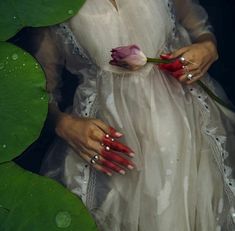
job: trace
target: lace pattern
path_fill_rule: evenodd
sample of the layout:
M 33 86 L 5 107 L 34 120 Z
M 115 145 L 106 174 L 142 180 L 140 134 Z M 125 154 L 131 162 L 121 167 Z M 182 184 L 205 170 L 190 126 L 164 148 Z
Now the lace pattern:
M 167 5 L 169 9 L 170 14 L 170 18 L 173 26 L 172 27 L 172 32 L 171 36 L 173 40 L 176 36 L 176 14 L 174 5 L 173 0 L 167 0 Z
M 61 23 L 63 24 L 59 24 L 57 29 L 55 33 L 61 36 L 64 43 L 67 44 L 71 45 L 72 50 L 72 54 L 80 56 L 86 63 L 91 64 L 90 60 L 88 56 L 80 44 L 79 44 L 74 35 L 66 23 Z
M 84 117 L 95 117 L 97 111 L 96 88 L 96 80 L 97 68 L 91 61 L 91 60 L 82 47 L 78 42 L 69 27 L 66 23 L 61 23 L 63 24 L 58 25 L 56 32 L 62 39 L 64 43 L 70 47 L 72 54 L 80 57 L 81 61 L 89 65 L 89 68 L 78 72 L 83 75 L 84 80 L 82 84 L 78 87 L 75 93 L 73 110 L 72 113 L 79 116 Z M 85 161 L 81 160 L 77 165 L 76 163 L 77 175 L 73 176 L 73 180 L 77 183 L 77 187 L 72 189 L 72 193 L 73 192 L 78 195 L 87 206 L 90 209 L 94 203 L 93 203 L 96 173 Z
M 207 141 L 210 145 L 213 150 L 214 158 L 223 177 L 225 185 L 224 185 L 227 196 L 228 202 L 233 206 L 230 208 L 223 208 L 223 211 L 227 213 L 227 222 L 229 230 L 234 230 L 235 218 L 235 208 L 234 210 L 235 203 L 234 199 L 235 193 L 235 179 L 232 178 L 232 168 L 226 165 L 225 162 L 229 155 L 225 148 L 226 144 L 226 136 L 222 135 L 217 132 L 217 127 L 209 126 L 211 119 L 210 107 L 208 103 L 208 95 L 198 86 L 188 86 L 188 90 L 192 95 L 197 103 L 199 104 L 202 117 L 202 127 L 201 129 L 203 134 L 207 137 Z

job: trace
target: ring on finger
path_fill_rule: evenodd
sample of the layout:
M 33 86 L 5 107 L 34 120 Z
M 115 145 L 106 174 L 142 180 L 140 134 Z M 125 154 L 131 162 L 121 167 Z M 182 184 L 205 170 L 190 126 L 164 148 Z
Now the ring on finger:
M 184 73 L 186 74 L 190 73 L 189 72 L 188 66 L 184 65 L 183 64 L 182 69 L 184 69 Z
M 108 151 L 110 151 L 110 147 L 109 146 L 105 146 L 105 150 Z
M 179 60 L 183 65 L 187 64 L 198 65 L 196 63 L 186 59 L 186 58 L 182 56 L 178 58 L 180 59 Z
M 185 64 L 187 62 L 185 58 L 182 56 L 180 58 L 179 56 L 179 61 L 183 64 Z
M 192 80 L 193 78 L 193 74 L 189 73 L 186 75 L 186 77 L 188 80 Z
M 98 154 L 96 154 L 91 158 L 90 163 L 94 165 L 94 164 L 98 163 L 97 162 L 100 158 Z
M 112 141 L 114 141 L 114 138 L 111 138 L 109 134 L 105 134 L 104 138 L 109 139 Z

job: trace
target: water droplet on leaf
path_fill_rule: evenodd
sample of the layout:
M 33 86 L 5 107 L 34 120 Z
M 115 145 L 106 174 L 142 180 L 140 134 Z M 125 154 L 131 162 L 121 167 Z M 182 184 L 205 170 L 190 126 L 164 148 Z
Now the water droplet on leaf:
M 57 214 L 55 218 L 55 222 L 57 227 L 60 228 L 66 228 L 70 226 L 71 224 L 72 219 L 70 213 L 66 211 L 62 211 L 58 213 Z
M 15 21 L 17 17 L 15 16 L 13 16 L 13 18 Z
M 1 146 L 5 149 L 7 146 L 8 145 L 4 144 Z
M 18 53 L 17 55 L 16 53 L 12 55 L 12 59 L 15 60 L 19 59 L 18 58 Z
M 4 63 L 0 63 L 0 70 L 4 69 Z
M 72 15 L 74 12 L 73 10 L 68 10 L 68 14 Z

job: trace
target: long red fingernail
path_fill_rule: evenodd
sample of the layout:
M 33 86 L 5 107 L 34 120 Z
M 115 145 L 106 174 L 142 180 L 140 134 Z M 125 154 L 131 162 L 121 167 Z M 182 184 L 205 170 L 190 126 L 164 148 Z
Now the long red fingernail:
M 112 173 L 108 172 L 106 174 L 111 177 L 112 175 Z
M 110 126 L 109 131 L 111 136 L 119 138 L 123 136 L 123 134 L 121 133 L 116 131 L 116 129 L 115 129 L 111 127 Z
M 178 70 L 178 71 L 172 73 L 172 76 L 178 79 L 180 77 L 184 74 L 184 70 L 180 69 L 182 70 Z
M 132 158 L 133 156 L 134 158 L 135 154 L 134 152 L 130 152 L 129 154 Z
M 112 176 L 112 173 L 108 171 L 103 169 L 102 172 L 107 175 L 110 176 Z
M 120 170 L 119 173 L 123 175 L 127 174 L 126 173 L 124 170 Z
M 163 54 L 159 56 L 163 59 L 169 59 L 173 58 L 172 54 L 170 53 L 166 54 Z
M 115 132 L 115 135 L 118 137 L 122 137 L 123 135 L 123 134 L 119 132 Z
M 135 168 L 131 165 L 126 166 L 129 168 L 127 169 L 133 170 Z

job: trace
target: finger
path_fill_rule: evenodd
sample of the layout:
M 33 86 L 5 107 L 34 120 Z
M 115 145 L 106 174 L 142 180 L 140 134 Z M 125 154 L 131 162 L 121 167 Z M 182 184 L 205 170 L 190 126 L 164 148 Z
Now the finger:
M 180 77 L 179 76 L 179 81 L 182 82 L 192 81 L 192 80 L 196 78 L 196 77 L 201 75 L 201 71 L 197 69 L 197 70 L 192 71 L 188 71 Z M 188 77 L 189 73 L 190 74 L 192 75 L 192 79 L 190 81 Z
M 191 80 L 189 80 L 185 83 L 187 84 L 191 84 L 195 82 L 204 77 L 208 70 L 211 64 L 209 62 L 203 69 L 200 75 L 196 76 L 194 76 L 196 77 Z
M 162 54 L 161 53 L 160 58 L 165 60 L 172 59 L 173 58 L 171 54 L 172 53 L 168 53 L 166 54 Z
M 122 168 L 116 164 L 106 159 L 104 159 L 101 155 L 100 158 L 98 162 L 101 165 L 107 168 L 112 170 L 113 171 L 118 173 L 122 175 L 125 175 L 126 173 L 126 171 Z
M 180 77 L 185 74 L 185 70 L 183 69 L 181 69 L 177 71 L 171 73 L 172 76 L 178 79 Z
M 202 73 L 204 73 L 204 75 L 207 73 L 212 64 L 213 63 L 209 62 L 202 68 Z
M 103 132 L 105 131 L 101 130 L 98 126 L 98 128 L 93 130 L 90 136 L 90 138 L 94 140 L 95 141 L 97 141 L 101 143 L 103 138 L 103 137 L 107 134 Z
M 106 159 L 110 161 L 118 163 L 119 165 L 129 169 L 131 170 L 134 169 L 135 166 L 133 162 L 129 160 L 124 158 L 119 154 L 115 152 L 111 151 L 107 151 L 103 149 L 101 152 L 101 155 Z
M 124 168 L 121 167 L 116 163 L 105 158 L 101 155 L 96 154 L 93 153 L 92 155 L 90 152 L 87 152 L 87 156 L 89 157 L 88 160 L 90 157 L 90 163 L 94 155 L 96 155 L 98 156 L 98 160 L 94 160 L 96 161 L 91 165 L 95 166 L 102 167 L 107 170 L 111 170 L 118 173 L 122 175 L 125 175 L 126 172 Z M 103 168 L 98 168 L 101 169 Z
M 135 155 L 133 150 L 127 146 L 119 142 L 114 140 L 113 138 L 109 138 L 108 136 L 104 136 L 103 140 L 102 141 L 102 142 L 105 146 L 110 148 L 114 150 L 122 153 L 127 154 L 131 157 L 133 157 Z M 109 151 L 108 149 L 107 151 Z
M 188 80 L 184 83 L 188 84 L 188 85 L 193 83 L 197 81 L 204 76 L 202 75 L 197 75 L 196 77 L 196 75 L 191 79 L 193 80 Z
M 185 72 L 190 72 L 198 70 L 201 71 L 201 65 L 198 65 L 192 64 L 191 63 L 187 65 L 183 65 L 183 67 L 181 68 L 183 68 Z
M 121 156 L 120 153 L 118 153 L 114 151 L 112 151 L 116 149 L 120 152 L 122 151 L 118 148 L 115 148 L 116 144 L 117 145 L 115 141 L 112 141 L 113 138 L 107 138 L 107 137 L 102 141 L 104 142 L 102 146 L 99 142 L 97 142 L 92 146 L 96 148 L 93 148 L 93 150 L 97 153 L 98 153 L 106 159 L 119 164 L 127 168 L 132 170 L 134 167 L 134 166 L 133 162 Z M 134 154 L 131 153 L 131 154 L 128 153 L 130 157 L 133 157 Z M 90 153 L 89 149 L 88 151 L 87 149 L 86 152 Z M 125 146 L 124 146 L 125 148 L 127 147 Z M 127 148 L 129 149 L 128 146 Z M 125 152 L 124 154 L 126 154 Z
M 91 158 L 90 154 L 81 153 L 80 151 L 80 156 L 88 163 L 94 168 L 99 171 L 109 176 L 112 176 L 112 171 L 104 166 L 102 166 L 98 163 L 92 164 L 91 161 L 92 156 Z
M 176 58 L 181 56 L 185 54 L 189 49 L 189 47 L 184 47 L 182 48 L 181 48 L 171 53 L 172 58 Z
M 183 78 L 178 80 L 188 83 L 186 84 L 191 84 L 195 82 L 199 79 L 203 77 L 208 70 L 211 64 L 210 60 L 209 62 L 205 63 L 201 68 L 201 66 L 196 69 L 195 69 L 193 65 L 186 66 L 186 68 L 184 68 L 188 71 L 185 72 L 185 74 L 187 78 L 187 74 L 191 73 L 192 75 L 193 73 L 193 77 L 192 80 L 189 80 L 186 78 L 186 80 L 182 79 L 184 78 L 182 77 Z
M 104 133 L 108 134 L 113 137 L 115 138 L 119 138 L 123 136 L 123 134 L 119 132 L 115 131 L 117 130 L 112 127 L 107 125 L 101 121 L 99 120 L 94 120 L 93 123 L 97 125 L 100 129 L 102 129 Z
M 183 65 L 180 61 L 181 60 L 177 59 L 171 62 L 172 63 L 165 64 L 161 64 L 159 65 L 160 69 L 169 71 L 170 72 L 174 72 L 179 70 L 182 69 Z
M 83 146 L 83 150 L 87 153 L 91 155 L 93 155 L 94 152 L 100 154 L 101 154 L 101 152 L 104 148 L 101 144 L 101 142 L 99 141 L 91 140 Z
M 108 133 L 111 137 L 115 138 L 119 138 L 123 136 L 123 134 L 119 132 L 115 131 L 117 130 L 112 127 L 109 127 L 109 132 Z
M 101 129 L 104 133 L 108 133 L 109 131 L 109 126 L 103 122 L 99 120 L 95 119 L 91 121 L 93 122 L 93 123 Z
M 133 151 L 128 147 L 119 142 L 116 141 L 112 138 L 107 138 L 107 134 L 101 141 L 90 140 L 83 149 L 85 152 L 90 154 L 91 156 L 93 152 L 101 154 L 107 154 L 109 151 L 111 155 L 116 153 L 112 151 L 116 151 L 121 153 L 126 154 L 130 157 L 132 157 L 135 155 Z M 113 158 L 116 160 L 120 160 L 121 164 L 122 162 L 127 165 L 126 166 L 132 162 L 123 162 L 122 160 L 122 159 L 117 158 Z M 121 155 L 119 154 L 118 154 L 119 156 Z
M 179 60 L 181 64 L 185 65 L 189 65 L 190 64 L 200 66 L 200 64 L 196 62 L 195 62 L 194 58 L 195 60 L 193 53 L 192 53 L 190 48 L 188 47 L 184 47 L 186 48 L 182 48 L 184 52 L 179 52 L 181 51 L 180 49 L 178 54 L 176 53 L 172 53 L 172 55 L 174 59 L 178 59 Z

